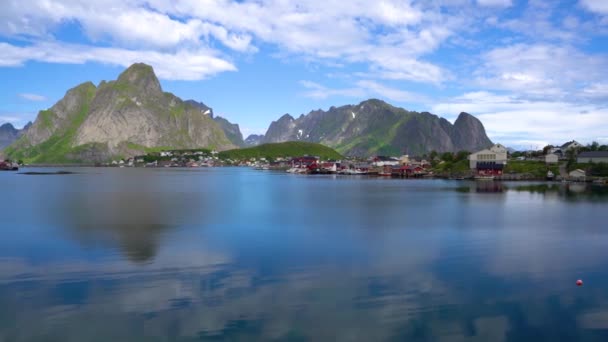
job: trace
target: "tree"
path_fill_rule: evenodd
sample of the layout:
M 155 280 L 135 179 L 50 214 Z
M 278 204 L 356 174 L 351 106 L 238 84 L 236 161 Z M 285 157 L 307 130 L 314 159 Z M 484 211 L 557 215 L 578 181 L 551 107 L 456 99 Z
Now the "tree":
M 597 151 L 599 150 L 599 146 L 600 146 L 598 142 L 597 141 L 593 141 L 589 146 L 590 151 Z
M 464 150 L 460 150 L 456 155 L 455 158 L 456 161 L 466 160 L 470 154 L 470 152 Z
M 445 161 L 446 162 L 450 162 L 454 160 L 454 156 L 453 153 L 449 152 L 446 152 L 441 155 L 441 160 Z
M 544 147 L 543 150 L 543 155 L 545 155 L 549 154 L 549 150 L 553 148 L 555 146 L 551 145 L 548 145 Z

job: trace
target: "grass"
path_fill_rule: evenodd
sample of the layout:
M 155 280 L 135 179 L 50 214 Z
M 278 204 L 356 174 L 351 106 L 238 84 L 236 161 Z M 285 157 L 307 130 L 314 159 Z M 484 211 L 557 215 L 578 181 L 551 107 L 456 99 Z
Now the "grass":
M 570 163 L 568 166 L 568 172 L 578 169 L 585 170 L 588 176 L 604 177 L 608 177 L 608 163 Z
M 548 171 L 552 171 L 555 175 L 559 175 L 559 170 L 557 165 L 548 165 L 544 162 L 540 161 L 508 161 L 508 162 L 503 171 L 506 174 L 513 173 L 530 174 L 536 177 L 542 178 L 546 177 Z
M 342 155 L 330 148 L 320 144 L 304 142 L 285 142 L 283 143 L 265 144 L 249 148 L 231 150 L 220 152 L 219 157 L 223 159 L 242 160 L 256 158 L 264 158 L 275 159 L 279 157 L 294 157 L 306 155 L 317 156 L 323 159 L 343 159 Z
M 448 161 L 438 164 L 434 169 L 435 172 L 443 173 L 458 174 L 465 174 L 471 171 L 468 159 L 463 160 L 455 161 Z

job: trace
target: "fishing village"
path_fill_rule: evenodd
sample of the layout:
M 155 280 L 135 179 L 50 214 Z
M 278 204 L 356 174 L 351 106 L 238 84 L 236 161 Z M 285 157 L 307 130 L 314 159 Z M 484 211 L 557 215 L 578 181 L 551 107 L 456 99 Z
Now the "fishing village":
M 344 157 L 325 147 L 320 150 L 297 150 L 291 149 L 276 154 L 262 149 L 283 147 L 292 143 L 269 144 L 247 149 L 219 152 L 207 149 L 156 151 L 139 156 L 115 160 L 107 163 L 99 163 L 85 166 L 112 167 L 182 168 L 223 167 L 229 166 L 248 167 L 263 171 L 268 170 L 306 175 L 328 174 L 355 176 L 407 178 L 437 178 L 457 180 L 495 180 L 499 181 L 538 180 L 576 182 L 586 182 L 598 184 L 606 184 L 608 175 L 608 152 L 602 147 L 584 146 L 574 141 L 555 147 L 549 146 L 542 151 L 512 152 L 500 143 L 473 153 L 463 151 L 456 153 L 438 153 L 434 152 L 418 157 L 403 155 L 399 157 L 380 155 L 366 158 Z M 0 170 L 17 171 L 22 162 L 0 161 Z

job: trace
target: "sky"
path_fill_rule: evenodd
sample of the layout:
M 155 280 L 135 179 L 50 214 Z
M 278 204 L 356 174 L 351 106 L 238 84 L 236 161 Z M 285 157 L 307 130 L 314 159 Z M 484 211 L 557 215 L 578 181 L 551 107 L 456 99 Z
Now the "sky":
M 370 98 L 378 98 L 409 110 L 428 111 L 453 121 L 461 111 L 468 112 L 481 119 L 491 140 L 517 148 L 536 148 L 575 139 L 584 143 L 595 141 L 608 144 L 608 0 L 543 1 L 539 0 L 349 0 L 1 0 L 0 5 L 0 123 L 11 122 L 18 128 L 35 118 L 38 111 L 50 107 L 64 96 L 66 90 L 86 81 L 111 80 L 132 63 L 143 62 L 153 66 L 164 89 L 182 98 L 201 101 L 213 108 L 215 113 L 239 124 L 244 135 L 265 132 L 270 122 L 287 113 L 298 116 L 312 110 L 357 103 Z

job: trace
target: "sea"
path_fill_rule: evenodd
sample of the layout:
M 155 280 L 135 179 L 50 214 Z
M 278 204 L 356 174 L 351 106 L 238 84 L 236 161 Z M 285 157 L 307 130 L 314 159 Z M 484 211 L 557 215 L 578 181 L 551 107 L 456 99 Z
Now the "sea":
M 489 341 L 608 341 L 608 187 L 571 183 L 468 181 L 419 179 L 387 179 L 358 176 L 288 174 L 284 172 L 227 168 L 24 168 L 17 172 L 0 172 L 0 342 L 33 341 Z

